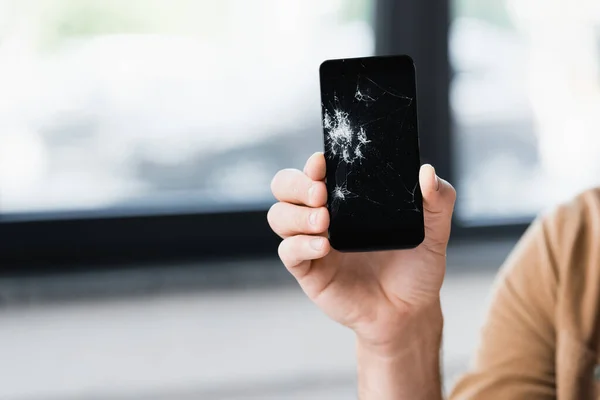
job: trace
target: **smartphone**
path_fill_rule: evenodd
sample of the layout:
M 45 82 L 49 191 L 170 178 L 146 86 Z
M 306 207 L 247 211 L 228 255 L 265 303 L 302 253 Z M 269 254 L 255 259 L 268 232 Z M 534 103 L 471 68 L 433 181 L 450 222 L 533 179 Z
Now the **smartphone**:
M 328 192 L 328 207 L 330 215 L 329 239 L 333 248 L 342 252 L 374 251 L 415 248 L 424 240 L 424 223 L 422 195 L 419 183 L 420 158 L 419 147 L 415 64 L 407 55 L 326 60 L 320 67 L 320 79 L 325 156 L 326 160 L 326 184 Z

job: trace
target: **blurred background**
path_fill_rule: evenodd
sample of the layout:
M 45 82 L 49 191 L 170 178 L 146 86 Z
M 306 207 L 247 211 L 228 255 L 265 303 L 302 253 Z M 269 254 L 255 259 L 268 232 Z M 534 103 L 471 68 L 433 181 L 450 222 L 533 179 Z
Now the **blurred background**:
M 0 400 L 87 399 L 346 399 L 355 397 L 354 343 L 351 333 L 327 320 L 303 295 L 276 259 L 277 239 L 269 232 L 264 216 L 273 200 L 268 189 L 271 178 L 279 168 L 302 167 L 309 154 L 322 149 L 318 67 L 324 59 L 385 54 L 411 54 L 417 63 L 422 157 L 455 185 L 459 194 L 443 298 L 446 323 L 443 374 L 448 387 L 468 365 L 495 272 L 534 216 L 600 181 L 600 6 L 594 1 L 490 0 L 285 0 L 0 0 Z

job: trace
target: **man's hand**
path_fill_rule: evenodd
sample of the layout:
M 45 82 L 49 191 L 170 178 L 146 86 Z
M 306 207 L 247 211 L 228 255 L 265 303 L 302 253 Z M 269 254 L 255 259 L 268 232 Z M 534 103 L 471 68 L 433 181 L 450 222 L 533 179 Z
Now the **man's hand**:
M 456 192 L 450 184 L 437 177 L 433 167 L 425 165 L 420 170 L 420 184 L 424 200 L 425 241 L 415 249 L 364 253 L 341 253 L 331 248 L 327 237 L 329 214 L 326 207 L 327 195 L 325 183 L 326 164 L 323 154 L 317 153 L 308 160 L 303 172 L 296 170 L 281 170 L 272 180 L 272 191 L 278 201 L 269 211 L 268 220 L 273 230 L 284 239 L 279 248 L 279 255 L 284 264 L 297 280 L 308 297 L 333 319 L 355 331 L 358 343 L 359 367 L 363 398 L 396 398 L 406 395 L 418 400 L 420 394 L 433 398 L 430 394 L 417 393 L 409 386 L 425 384 L 420 380 L 437 378 L 424 376 L 411 378 L 403 385 L 403 378 L 392 376 L 405 367 L 411 368 L 415 374 L 420 367 L 413 363 L 422 364 L 422 375 L 439 373 L 437 364 L 442 321 L 439 300 L 439 295 L 445 272 L 447 247 Z M 433 348 L 428 354 L 412 350 Z M 427 361 L 414 357 L 431 357 Z
M 272 192 L 279 201 L 268 212 L 268 220 L 273 230 L 284 239 L 279 248 L 279 254 L 284 264 L 297 280 L 309 298 L 334 320 L 353 329 L 364 343 L 383 348 L 396 342 L 406 321 L 437 302 L 445 271 L 447 245 L 456 193 L 450 184 L 436 176 L 433 167 L 426 165 L 420 170 L 420 183 L 424 201 L 425 241 L 415 249 L 407 250 L 361 253 L 341 253 L 331 249 L 327 236 L 329 216 L 326 206 L 327 196 L 325 182 L 325 159 L 321 153 L 317 153 L 308 160 L 303 172 L 296 170 L 282 170 L 272 180 Z

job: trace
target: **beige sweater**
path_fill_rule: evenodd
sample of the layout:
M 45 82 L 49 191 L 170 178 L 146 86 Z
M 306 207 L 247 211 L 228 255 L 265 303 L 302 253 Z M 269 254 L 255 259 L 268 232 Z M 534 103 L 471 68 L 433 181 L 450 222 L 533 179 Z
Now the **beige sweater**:
M 583 194 L 573 201 L 560 207 L 553 214 L 538 218 L 529 229 L 506 262 L 497 280 L 490 311 L 482 331 L 480 344 L 471 371 L 459 381 L 450 396 L 451 400 L 512 400 L 516 399 L 539 400 L 543 399 L 580 400 L 600 398 L 600 355 L 600 188 Z

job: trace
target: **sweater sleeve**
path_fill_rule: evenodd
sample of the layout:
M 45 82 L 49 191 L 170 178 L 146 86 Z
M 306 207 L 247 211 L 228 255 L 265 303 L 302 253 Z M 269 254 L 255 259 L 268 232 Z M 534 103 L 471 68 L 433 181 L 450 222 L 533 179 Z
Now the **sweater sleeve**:
M 558 281 L 558 262 L 560 255 L 555 253 L 559 247 L 556 242 L 564 219 L 565 206 L 551 214 L 537 219 L 528 229 L 504 264 L 496 280 L 487 317 L 480 335 L 479 345 L 470 371 L 459 380 L 450 395 L 451 400 L 548 400 L 556 398 L 555 350 L 556 344 L 555 315 Z

